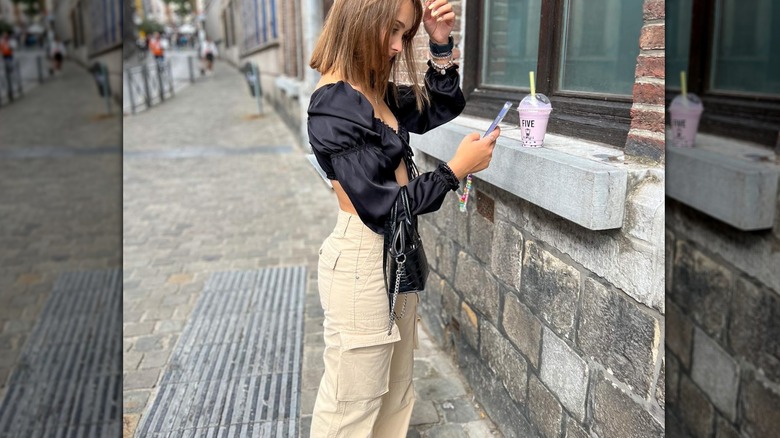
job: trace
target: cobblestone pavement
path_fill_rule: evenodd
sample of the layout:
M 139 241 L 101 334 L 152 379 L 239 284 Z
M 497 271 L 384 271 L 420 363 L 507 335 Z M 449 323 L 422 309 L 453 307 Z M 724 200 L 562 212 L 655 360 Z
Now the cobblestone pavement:
M 103 102 L 95 91 L 93 80 L 85 70 L 74 63 L 65 62 L 63 73 L 26 94 L 22 100 L 0 109 L 0 249 L 0 399 L 5 392 L 7 378 L 18 364 L 19 355 L 35 324 L 58 276 L 65 272 L 118 268 L 120 264 L 121 200 L 120 134 L 121 119 L 103 116 Z
M 170 356 L 211 273 L 286 266 L 306 266 L 308 277 L 305 310 L 305 333 L 301 403 L 301 436 L 308 436 L 311 412 L 322 369 L 322 312 L 317 295 L 316 269 L 319 246 L 335 224 L 337 200 L 304 157 L 303 151 L 276 113 L 257 118 L 255 101 L 249 96 L 242 76 L 234 69 L 218 61 L 214 77 L 188 89 L 166 104 L 124 119 L 124 224 L 124 412 L 125 436 L 132 436 L 157 395 L 159 380 L 169 365 Z M 491 436 L 495 428 L 471 402 L 470 393 L 449 357 L 435 349 L 425 333 L 421 333 L 422 349 L 417 352 L 416 369 L 418 401 L 409 435 L 430 437 Z

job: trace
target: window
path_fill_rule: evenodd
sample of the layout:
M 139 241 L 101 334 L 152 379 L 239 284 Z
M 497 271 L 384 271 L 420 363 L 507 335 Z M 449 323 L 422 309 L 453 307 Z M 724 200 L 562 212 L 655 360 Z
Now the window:
M 489 86 L 513 88 L 522 90 L 528 88 L 527 77 L 527 71 L 535 70 L 538 56 L 539 29 L 542 0 L 530 0 L 525 2 L 488 1 L 485 6 L 485 33 L 482 46 L 492 48 L 482 52 L 481 69 L 481 76 L 483 85 Z
M 301 63 L 301 54 L 299 49 L 301 45 L 300 22 L 296 17 L 300 16 L 297 2 L 282 2 L 280 6 L 283 19 L 281 21 L 281 30 L 283 37 L 281 45 L 284 53 L 283 57 L 284 61 L 284 74 L 289 77 L 302 78 L 304 73 L 300 71 Z
M 76 13 L 76 8 L 70 12 L 70 23 L 73 37 L 72 41 L 73 45 L 73 48 L 80 48 L 81 44 L 79 37 L 79 25 Z
M 77 31 L 78 39 L 79 43 L 79 47 L 84 45 L 86 43 L 85 32 L 84 19 L 83 6 L 83 2 L 79 1 L 76 7 L 76 20 L 78 24 Z
M 122 44 L 122 38 L 121 7 L 120 0 L 87 0 L 87 6 L 91 18 L 89 32 L 89 51 L 91 57 L 107 51 L 114 49 Z M 81 1 L 78 6 L 81 7 Z
M 221 15 L 223 31 L 223 36 L 225 43 L 225 48 L 229 48 L 230 46 L 230 40 L 229 36 L 230 34 L 229 25 L 227 19 L 227 9 L 222 11 Z
M 550 121 L 549 131 L 620 146 L 624 146 L 631 122 L 630 113 L 641 30 L 643 23 L 643 0 L 482 0 L 466 2 L 467 27 L 476 31 L 466 33 L 465 48 L 467 63 L 463 68 L 464 90 L 469 102 L 465 113 L 491 119 L 504 101 L 509 100 L 517 104 L 530 90 L 528 71 L 536 71 L 537 91 L 549 96 L 554 108 Z M 480 57 L 468 57 L 473 53 Z
M 780 52 L 780 38 L 771 32 L 773 19 L 780 20 L 780 6 L 774 5 L 771 0 L 761 0 L 753 2 L 741 2 L 738 8 L 736 0 L 721 0 L 715 10 L 715 24 L 712 57 L 712 67 L 709 80 L 712 89 L 717 91 L 780 96 Z
M 667 34 L 676 35 L 672 43 L 677 44 L 675 62 L 667 64 L 667 103 L 680 92 L 679 71 L 688 68 L 688 89 L 701 97 L 705 108 L 700 125 L 699 131 L 743 139 L 771 147 L 776 145 L 780 128 L 780 56 L 780 36 L 772 30 L 772 24 L 780 22 L 780 4 L 772 0 L 757 0 L 748 2 L 732 0 L 667 0 L 667 8 L 689 12 L 673 22 L 667 22 Z
M 689 47 L 691 39 L 690 28 L 693 0 L 667 0 L 666 7 L 666 57 L 665 59 L 667 73 L 665 82 L 667 88 L 680 89 L 680 77 L 679 72 L 688 70 Z
M 270 43 L 274 43 L 278 41 L 278 33 L 276 17 L 276 0 L 240 0 L 240 10 L 242 11 L 243 33 L 243 47 L 244 55 L 265 47 Z
M 564 8 L 563 31 L 558 88 L 563 91 L 582 92 L 631 96 L 635 78 L 635 72 L 639 50 L 639 35 L 642 25 L 642 1 L 611 0 L 589 1 L 566 1 Z
M 225 48 L 230 48 L 236 44 L 235 29 L 235 21 L 233 9 L 233 1 L 230 1 L 222 12 L 222 17 L 224 33 Z

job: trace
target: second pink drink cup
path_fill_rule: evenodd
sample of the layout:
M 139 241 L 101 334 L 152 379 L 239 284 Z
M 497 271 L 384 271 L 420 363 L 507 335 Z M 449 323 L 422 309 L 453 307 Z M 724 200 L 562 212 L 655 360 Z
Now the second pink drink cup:
M 693 147 L 695 143 L 700 118 L 703 111 L 703 106 L 701 100 L 694 93 L 686 93 L 686 95 L 679 95 L 673 99 L 669 107 L 671 126 L 671 144 L 678 147 Z

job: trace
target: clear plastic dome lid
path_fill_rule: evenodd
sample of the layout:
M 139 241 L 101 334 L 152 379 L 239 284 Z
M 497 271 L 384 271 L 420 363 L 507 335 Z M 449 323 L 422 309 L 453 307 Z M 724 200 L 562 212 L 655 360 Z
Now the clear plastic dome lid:
M 696 94 L 688 92 L 685 97 L 681 94 L 675 97 L 671 102 L 670 107 L 697 108 L 704 108 L 701 100 Z
M 535 98 L 530 94 L 524 97 L 520 103 L 519 107 L 528 107 L 544 109 L 547 108 L 552 108 L 551 103 L 548 97 L 540 93 L 536 93 Z

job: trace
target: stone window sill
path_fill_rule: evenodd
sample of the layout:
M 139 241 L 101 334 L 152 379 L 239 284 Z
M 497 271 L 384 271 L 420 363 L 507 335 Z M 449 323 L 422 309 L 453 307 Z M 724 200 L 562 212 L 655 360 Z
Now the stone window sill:
M 515 123 L 514 129 L 509 125 L 504 129 L 495 149 L 490 167 L 474 177 L 498 187 L 590 230 L 617 229 L 623 227 L 629 174 L 635 172 L 645 174 L 654 168 L 662 179 L 662 169 L 624 161 L 624 153 L 620 150 L 602 144 L 547 133 L 544 148 L 525 148 L 521 146 L 520 132 Z M 412 135 L 412 147 L 443 161 L 450 160 L 464 136 L 475 131 L 482 133 L 489 127 L 490 121 L 479 118 L 460 116 L 450 123 L 423 135 Z
M 668 181 L 666 192 L 667 196 L 743 231 L 753 231 L 773 228 L 777 212 L 776 207 L 780 169 L 775 153 L 748 142 L 699 133 L 694 148 L 679 148 L 670 146 L 666 148 Z
M 295 99 L 299 99 L 300 92 L 301 82 L 295 78 L 290 77 L 282 75 L 275 78 L 275 86 L 283 92 L 287 97 Z

